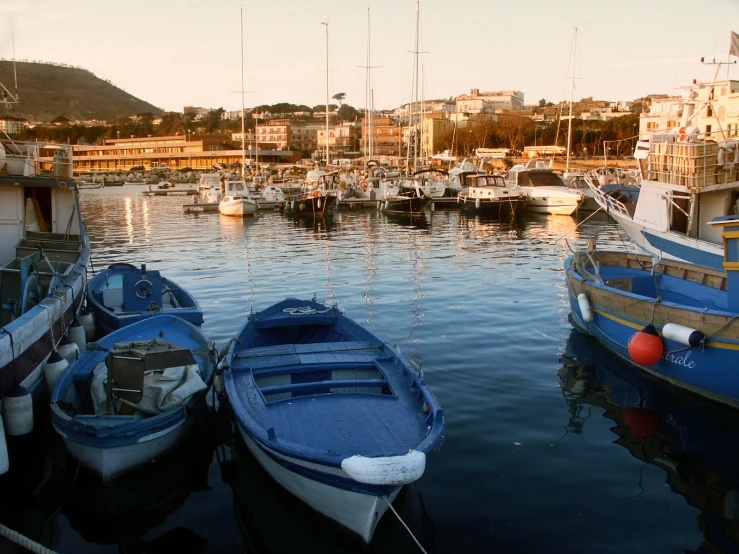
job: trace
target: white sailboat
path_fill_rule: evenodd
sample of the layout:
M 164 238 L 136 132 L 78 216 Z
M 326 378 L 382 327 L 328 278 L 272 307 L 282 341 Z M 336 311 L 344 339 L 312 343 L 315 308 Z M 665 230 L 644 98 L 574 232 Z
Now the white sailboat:
M 228 216 L 241 217 L 247 216 L 255 214 L 258 208 L 257 202 L 249 198 L 249 190 L 244 178 L 240 180 L 230 180 L 225 182 L 223 193 L 218 208 L 220 214 Z M 241 116 L 242 162 L 241 171 L 243 176 L 245 168 L 245 140 L 244 117 L 244 96 L 243 73 L 243 10 L 240 10 L 241 24 L 241 93 L 242 107 Z

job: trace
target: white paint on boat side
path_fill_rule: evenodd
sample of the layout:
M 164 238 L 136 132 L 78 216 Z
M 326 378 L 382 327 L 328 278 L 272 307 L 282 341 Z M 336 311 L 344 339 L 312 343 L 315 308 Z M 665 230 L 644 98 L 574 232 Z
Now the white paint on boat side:
M 54 425 L 55 429 L 62 437 L 66 447 L 71 456 L 82 463 L 87 468 L 101 476 L 104 481 L 108 481 L 120 475 L 152 462 L 161 457 L 174 448 L 184 436 L 191 425 L 185 425 L 188 420 L 181 420 L 175 425 L 164 430 L 144 437 L 136 443 L 114 447 L 101 448 L 74 441 Z
M 242 428 L 238 425 L 241 434 L 248 448 L 263 468 L 284 488 L 314 509 L 361 536 L 366 543 L 370 542 L 377 524 L 388 508 L 388 504 L 382 498 L 330 486 L 299 475 L 276 462 L 255 443 Z M 308 463 L 292 458 L 287 457 L 270 450 L 271 454 L 293 463 L 328 473 L 340 474 L 348 479 L 348 475 L 339 469 Z M 391 504 L 399 492 L 400 487 L 388 496 L 388 500 Z

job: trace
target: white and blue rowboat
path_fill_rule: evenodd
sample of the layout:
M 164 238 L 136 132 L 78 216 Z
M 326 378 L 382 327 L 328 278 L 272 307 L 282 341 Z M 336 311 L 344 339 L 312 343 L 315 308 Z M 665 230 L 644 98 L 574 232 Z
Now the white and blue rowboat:
M 570 320 L 575 328 L 594 337 L 612 352 L 644 371 L 675 385 L 739 409 L 739 242 L 739 218 L 718 218 L 716 225 L 725 227 L 726 254 L 725 271 L 664 259 L 655 262 L 650 256 L 622 252 L 578 251 L 566 261 L 565 266 L 571 311 Z
M 184 320 L 171 315 L 159 315 L 129 325 L 93 343 L 67 369 L 58 382 L 52 395 L 51 413 L 53 426 L 61 436 L 70 455 L 106 481 L 156 460 L 176 446 L 185 436 L 197 417 L 197 412 L 213 380 L 217 353 L 198 329 Z
M 385 342 L 344 315 L 336 308 L 314 302 L 289 298 L 251 317 L 228 351 L 225 387 L 242 436 L 255 458 L 279 484 L 311 507 L 370 542 L 377 524 L 403 485 L 416 481 L 424 472 L 427 454 L 440 442 L 443 429 L 443 411 L 428 388 L 422 375 Z
M 174 282 L 161 276 L 158 270 L 147 270 L 145 263 L 139 268 L 127 263 L 115 263 L 89 280 L 87 297 L 89 309 L 95 318 L 97 335 L 102 336 L 133 323 L 162 313 L 179 317 L 199 328 L 203 322 L 203 314 L 199 304 L 189 292 Z

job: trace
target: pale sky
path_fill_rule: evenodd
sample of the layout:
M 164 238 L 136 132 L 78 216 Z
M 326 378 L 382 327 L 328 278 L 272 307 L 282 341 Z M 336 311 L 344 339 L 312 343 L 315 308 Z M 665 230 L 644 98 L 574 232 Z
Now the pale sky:
M 166 110 L 179 111 L 186 105 L 233 110 L 240 108 L 241 70 L 239 11 L 243 6 L 245 106 L 283 102 L 312 105 L 325 103 L 325 29 L 321 22 L 329 22 L 329 95 L 346 92 L 346 102 L 358 108 L 365 107 L 365 69 L 367 34 L 367 7 L 371 8 L 372 62 L 372 86 L 375 108 L 393 108 L 411 99 L 416 0 L 374 0 L 371 4 L 349 0 L 266 0 L 242 3 L 238 0 L 53 0 L 0 0 L 0 58 L 13 57 L 12 27 L 16 58 L 81 66 L 135 96 Z M 700 64 L 700 57 L 727 61 L 730 31 L 739 31 L 739 0 L 505 0 L 420 0 L 420 66 L 424 67 L 423 97 L 442 98 L 468 93 L 470 89 L 523 91 L 527 105 L 544 98 L 554 102 L 570 98 L 569 71 L 574 26 L 578 28 L 575 99 L 630 100 L 651 93 L 680 94 L 674 87 L 688 84 L 694 79 L 711 81 L 715 68 Z M 731 70 L 731 77 L 739 80 L 738 63 Z M 718 79 L 727 78 L 723 66 Z

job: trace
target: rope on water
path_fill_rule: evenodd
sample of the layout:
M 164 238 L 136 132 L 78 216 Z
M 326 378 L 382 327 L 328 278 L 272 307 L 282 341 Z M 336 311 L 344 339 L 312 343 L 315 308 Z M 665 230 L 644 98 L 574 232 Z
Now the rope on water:
M 0 523 L 0 535 L 14 543 L 36 554 L 57 554 L 56 552 L 35 541 L 8 527 Z
M 423 554 L 428 554 L 419 541 L 414 535 L 408 526 L 403 520 L 386 496 L 382 497 L 388 505 L 391 510 L 395 515 L 408 532 L 411 537 L 417 545 Z

